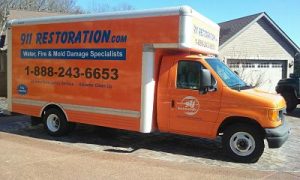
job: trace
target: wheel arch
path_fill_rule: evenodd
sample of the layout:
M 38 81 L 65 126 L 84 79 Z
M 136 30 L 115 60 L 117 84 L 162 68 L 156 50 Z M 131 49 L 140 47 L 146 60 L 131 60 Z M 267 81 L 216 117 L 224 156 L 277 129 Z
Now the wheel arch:
M 226 128 L 232 125 L 237 124 L 245 124 L 257 127 L 260 131 L 265 137 L 265 132 L 263 127 L 255 120 L 247 117 L 237 116 L 230 116 L 232 117 L 227 117 L 221 124 L 218 129 L 217 134 L 217 136 L 222 134 Z
M 67 121 L 68 121 L 68 117 L 67 114 L 62 106 L 58 104 L 54 103 L 49 103 L 44 106 L 43 107 L 40 112 L 40 117 L 43 119 L 44 116 L 46 111 L 53 108 L 58 110 L 62 112 L 64 115 Z

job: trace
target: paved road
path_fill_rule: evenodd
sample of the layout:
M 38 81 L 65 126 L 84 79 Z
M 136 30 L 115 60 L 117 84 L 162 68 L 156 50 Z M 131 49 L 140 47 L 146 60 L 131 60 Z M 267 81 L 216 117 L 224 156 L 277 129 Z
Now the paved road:
M 287 118 L 292 128 L 292 134 L 289 139 L 281 149 L 270 149 L 266 148 L 262 158 L 256 164 L 242 164 L 230 162 L 224 155 L 221 149 L 220 142 L 182 136 L 167 134 L 142 134 L 106 128 L 95 127 L 84 125 L 79 125 L 73 133 L 65 137 L 56 138 L 48 136 L 41 125 L 34 127 L 30 127 L 29 118 L 25 116 L 18 116 L 0 117 L 0 164 L 0 174 L 4 177 L 14 178 L 15 174 L 24 176 L 27 173 L 33 173 L 29 177 L 33 177 L 37 170 L 31 169 L 36 167 L 49 168 L 50 173 L 57 173 L 62 178 L 62 174 L 57 171 L 64 171 L 64 167 L 68 167 L 66 171 L 71 172 L 75 170 L 77 166 L 81 168 L 85 164 L 87 169 L 84 171 L 91 172 L 93 168 L 97 169 L 97 173 L 91 175 L 99 174 L 102 178 L 111 173 L 114 178 L 122 177 L 125 173 L 127 161 L 132 162 L 128 164 L 128 172 L 134 171 L 135 173 L 129 173 L 127 177 L 137 177 L 140 175 L 144 177 L 152 177 L 150 172 L 154 172 L 162 177 L 176 177 L 180 178 L 185 177 L 202 177 L 214 175 L 218 178 L 229 173 L 235 178 L 245 177 L 262 178 L 279 178 L 300 179 L 300 139 L 300 109 L 297 109 L 293 114 L 289 114 Z M 41 176 L 51 178 L 52 175 L 47 176 L 46 169 L 41 172 Z M 21 174 L 15 172 L 18 167 L 22 169 Z M 99 167 L 105 167 L 101 175 Z M 110 168 L 107 164 L 112 164 L 112 170 L 108 172 Z M 75 177 L 84 177 L 77 174 Z M 106 159 L 102 163 L 102 158 Z M 76 174 L 80 173 L 76 169 Z M 2 164 L 7 161 L 8 164 Z M 57 157 L 54 156 L 58 153 Z

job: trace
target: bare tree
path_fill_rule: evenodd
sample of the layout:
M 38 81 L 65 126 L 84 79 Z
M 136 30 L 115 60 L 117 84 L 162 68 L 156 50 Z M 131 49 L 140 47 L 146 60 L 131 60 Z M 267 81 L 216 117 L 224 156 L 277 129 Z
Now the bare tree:
M 5 22 L 8 14 L 8 10 L 11 9 L 21 10 L 38 11 L 56 12 L 73 14 L 74 12 L 75 14 L 84 13 L 107 12 L 112 11 L 122 11 L 133 10 L 134 8 L 133 6 L 127 3 L 123 3 L 115 5 L 111 5 L 107 0 L 106 3 L 99 3 L 99 2 L 95 0 L 89 1 L 86 2 L 91 4 L 89 10 L 85 11 L 80 7 L 76 5 L 76 0 L 0 0 L 0 29 L 3 25 L 3 22 Z
M 249 84 L 255 87 L 259 87 L 266 83 L 267 81 L 265 78 L 265 76 L 266 72 L 260 71 L 255 70 L 255 64 L 250 61 L 245 60 L 242 60 L 231 63 L 233 62 L 228 63 L 229 67 L 235 72 L 239 75 L 240 78 Z
M 127 3 L 122 3 L 115 5 L 111 5 L 111 3 L 106 2 L 102 3 L 98 3 L 100 2 L 93 0 L 89 2 L 91 3 L 90 4 L 89 9 L 87 12 L 88 13 L 106 12 L 117 11 L 123 11 L 134 10 L 135 8 L 131 5 Z
M 127 3 L 123 3 L 119 4 L 113 7 L 112 8 L 113 11 L 123 11 L 134 10 L 135 8 L 131 5 Z
M 241 75 L 240 74 L 241 79 L 242 79 L 246 82 L 255 87 L 259 87 L 266 83 L 267 83 L 267 79 L 266 81 L 265 76 L 266 72 L 251 71 L 245 72 L 247 71 L 246 68 L 241 67 L 243 68 L 240 69 Z
M 56 12 L 69 13 L 75 13 L 80 9 L 77 5 L 76 7 L 76 0 L 10 0 L 17 2 L 13 4 L 10 8 L 15 9 L 27 10 L 42 11 Z
M 7 18 L 9 13 L 8 10 L 12 2 L 11 1 L 13 0 L 4 0 L 0 1 L 0 37 L 2 34 L 2 32 L 4 28 L 4 22 L 6 22 Z
M 43 4 L 47 5 L 48 9 L 46 10 L 50 11 L 66 13 L 83 13 L 84 11 L 78 6 L 76 6 L 76 0 L 38 0 L 41 1 L 45 1 L 45 3 Z
M 7 20 L 6 19 L 8 14 L 8 10 L 11 9 L 21 10 L 38 11 L 56 12 L 65 13 L 71 13 L 69 14 L 76 13 L 83 13 L 84 11 L 78 6 L 76 6 L 76 0 L 1 0 L 0 3 L 0 25 L 2 28 L 3 22 Z

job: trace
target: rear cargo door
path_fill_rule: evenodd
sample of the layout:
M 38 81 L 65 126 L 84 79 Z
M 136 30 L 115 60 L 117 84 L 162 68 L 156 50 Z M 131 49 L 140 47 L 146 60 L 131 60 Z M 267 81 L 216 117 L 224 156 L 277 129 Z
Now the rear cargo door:
M 200 69 L 205 68 L 199 61 L 184 59 L 182 60 L 175 60 L 175 65 L 170 69 L 169 95 L 171 104 L 170 109 L 170 122 L 169 120 L 170 131 L 173 132 L 184 134 L 207 137 L 212 136 L 212 131 L 214 127 L 214 123 L 216 122 L 220 108 L 221 94 L 220 89 L 219 91 L 211 92 L 204 94 L 199 93 L 198 89 L 200 73 Z

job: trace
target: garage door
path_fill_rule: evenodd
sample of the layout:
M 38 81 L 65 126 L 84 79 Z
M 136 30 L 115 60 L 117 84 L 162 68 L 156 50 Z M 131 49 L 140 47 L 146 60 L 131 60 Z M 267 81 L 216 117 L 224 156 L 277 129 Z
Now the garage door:
M 286 61 L 266 60 L 228 60 L 228 65 L 232 70 L 237 71 L 240 77 L 246 82 L 262 90 L 269 92 L 275 92 L 275 88 L 279 80 L 286 77 Z

